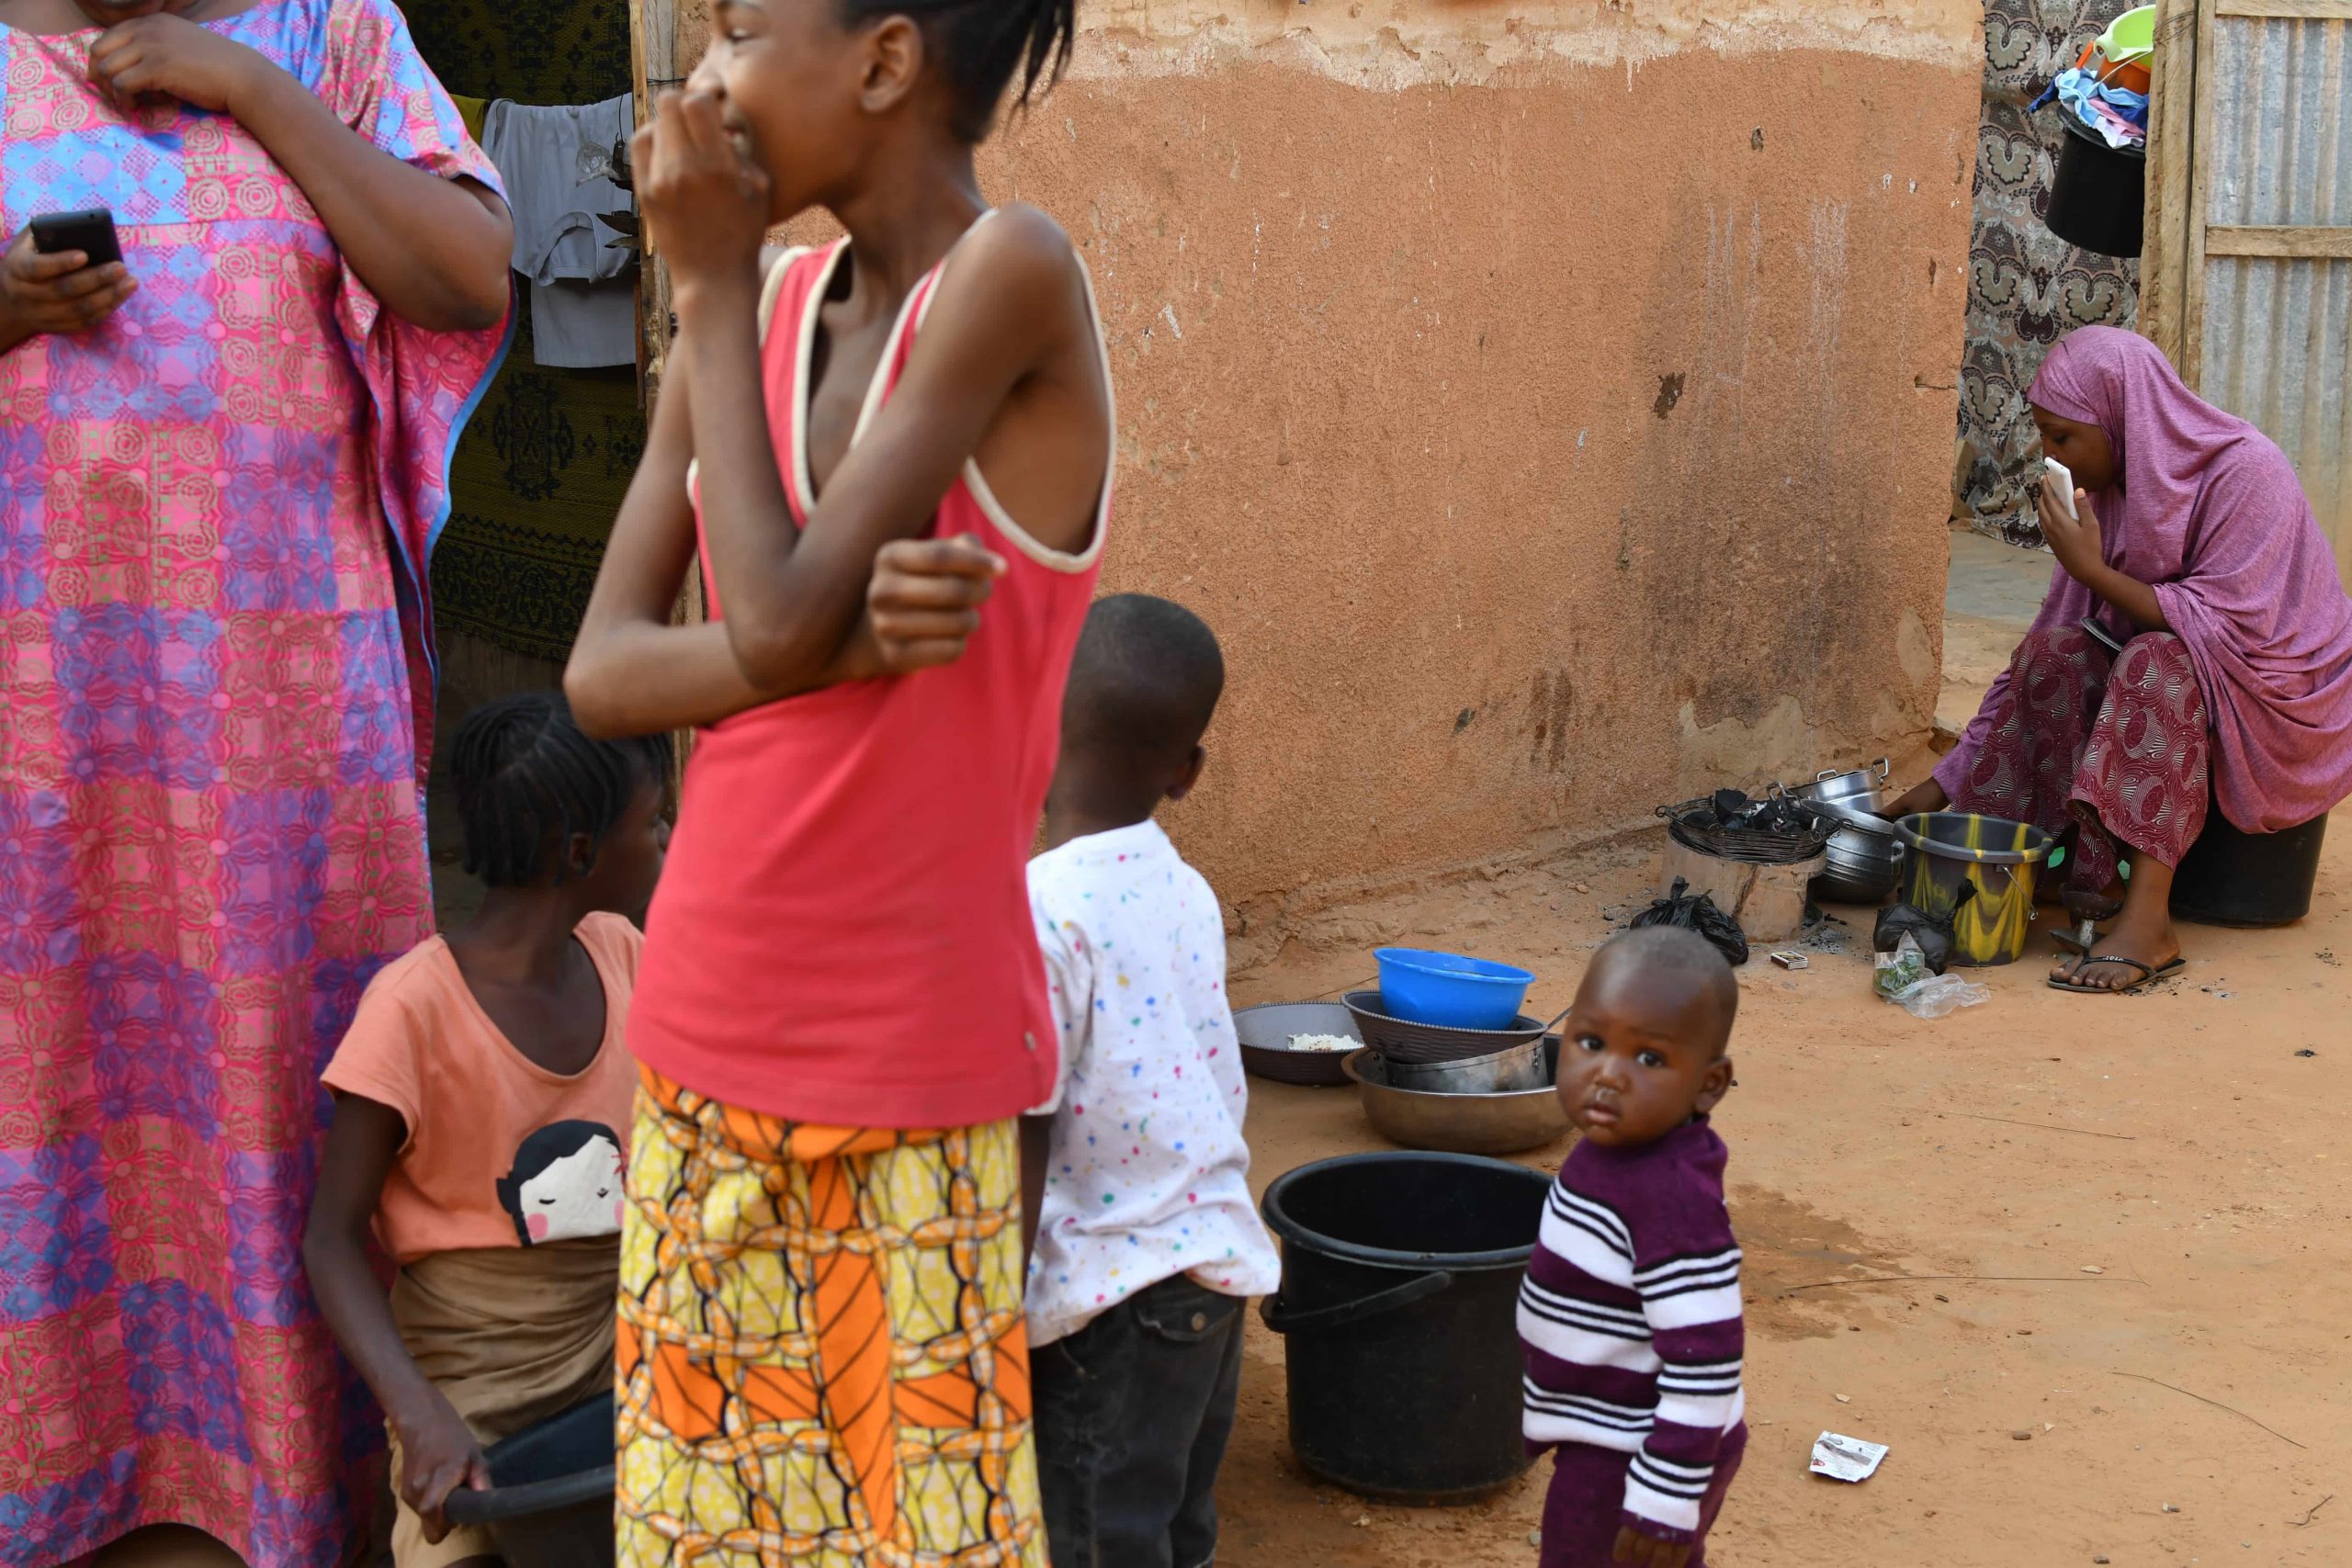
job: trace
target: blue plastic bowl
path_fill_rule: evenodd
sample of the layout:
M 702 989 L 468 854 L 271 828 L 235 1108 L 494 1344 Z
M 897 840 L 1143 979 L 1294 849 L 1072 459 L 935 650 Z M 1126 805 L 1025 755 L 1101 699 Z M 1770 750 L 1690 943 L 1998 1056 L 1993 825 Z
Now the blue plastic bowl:
M 1406 1021 L 1446 1027 L 1487 1030 L 1508 1028 L 1519 1015 L 1534 976 L 1524 969 L 1455 954 L 1412 949 L 1386 948 L 1376 950 L 1380 992 L 1391 1015 Z

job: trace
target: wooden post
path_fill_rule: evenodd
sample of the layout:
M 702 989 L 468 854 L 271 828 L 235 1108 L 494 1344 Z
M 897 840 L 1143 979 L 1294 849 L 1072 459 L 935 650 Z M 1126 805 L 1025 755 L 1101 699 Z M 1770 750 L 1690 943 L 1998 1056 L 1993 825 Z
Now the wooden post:
M 635 118 L 639 128 L 651 117 L 659 94 L 676 85 L 682 74 L 677 68 L 677 18 L 675 0 L 628 0 Z M 650 243 L 650 231 L 640 222 L 640 235 L 643 240 L 639 283 L 640 395 L 650 421 L 658 396 L 673 331 L 672 291 L 665 264 Z M 673 619 L 680 625 L 699 624 L 706 616 L 700 571 L 690 562 Z M 674 736 L 674 754 L 681 775 L 695 739 L 690 730 Z
M 2214 135 L 2215 85 L 2211 56 L 2217 36 L 2215 0 L 2196 0 L 2196 29 L 2192 50 L 2196 80 L 2185 233 L 2184 286 L 2179 295 L 2181 353 L 2175 357 L 2175 367 L 2191 390 L 2203 393 L 2202 352 L 2206 280 L 2206 230 L 2210 209 L 2207 174 L 2211 159 L 2204 155 Z
M 635 117 L 640 128 L 650 118 L 658 95 L 676 85 L 676 9 L 674 0 L 629 0 Z M 671 335 L 671 294 L 666 267 L 650 245 L 641 253 L 639 285 L 641 387 L 648 408 L 656 393 Z
M 2194 133 L 2199 39 L 2196 0 L 2161 0 L 2154 34 L 2151 114 L 2147 149 L 2145 214 L 2139 329 L 2178 367 L 2184 367 L 2188 227 L 2197 219 L 2189 200 L 2196 150 Z

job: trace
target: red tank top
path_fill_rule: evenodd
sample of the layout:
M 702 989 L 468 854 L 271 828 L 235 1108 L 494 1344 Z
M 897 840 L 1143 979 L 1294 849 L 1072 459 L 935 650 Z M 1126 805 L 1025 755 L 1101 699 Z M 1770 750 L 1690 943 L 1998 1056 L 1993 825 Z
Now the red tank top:
M 1085 554 L 1048 551 L 1005 514 L 973 463 L 942 498 L 925 536 L 975 536 L 1009 563 L 960 661 L 905 677 L 849 683 L 773 703 L 702 730 L 684 776 L 677 829 L 649 920 L 630 1024 L 630 1046 L 641 1061 L 676 1082 L 729 1104 L 807 1122 L 903 1128 L 964 1126 L 1016 1115 L 1046 1099 L 1055 1083 L 1056 1035 L 1025 888 L 1025 866 L 1057 758 L 1064 680 L 1092 592 L 1109 511 L 1110 475 Z M 763 388 L 771 429 L 795 520 L 805 526 L 813 502 L 804 437 L 816 317 L 846 242 L 777 263 L 763 302 Z M 946 260 L 910 292 L 878 367 L 857 428 L 861 434 L 902 373 Z

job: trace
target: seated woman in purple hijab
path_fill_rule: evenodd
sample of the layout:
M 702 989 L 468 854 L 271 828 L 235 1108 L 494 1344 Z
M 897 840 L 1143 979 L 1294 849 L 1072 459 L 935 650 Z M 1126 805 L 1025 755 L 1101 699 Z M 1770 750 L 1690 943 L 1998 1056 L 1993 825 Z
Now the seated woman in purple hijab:
M 2251 424 L 2217 410 L 2189 391 L 2158 348 L 2130 332 L 2096 326 L 2072 333 L 2049 355 L 2030 395 L 2048 455 L 2070 468 L 2076 484 L 2071 518 L 2054 478 L 2046 480 L 2039 512 L 2058 565 L 2043 609 L 1953 752 L 1892 809 L 1898 814 L 1951 807 L 2073 832 L 2072 885 L 2121 897 L 2120 914 L 2086 954 L 2062 962 L 2051 980 L 2063 989 L 2127 991 L 2178 966 L 2183 957 L 2168 908 L 2175 870 L 2216 807 L 2239 829 L 2263 834 L 2301 825 L 2352 795 L 2352 612 L 2332 553 L 2285 455 Z M 2094 619 L 2124 650 L 2114 659 L 2082 626 Z

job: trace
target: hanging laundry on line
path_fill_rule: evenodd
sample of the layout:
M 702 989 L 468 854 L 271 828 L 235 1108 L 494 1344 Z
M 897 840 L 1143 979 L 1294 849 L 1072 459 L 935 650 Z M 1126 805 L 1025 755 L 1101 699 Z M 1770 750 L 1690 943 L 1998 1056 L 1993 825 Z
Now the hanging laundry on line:
M 545 367 L 585 368 L 634 364 L 638 354 L 633 248 L 615 244 L 629 225 L 610 223 L 610 216 L 635 213 L 632 197 L 612 182 L 614 151 L 634 130 L 633 96 L 626 94 L 596 105 L 538 107 L 497 100 L 489 107 L 481 143 L 507 185 L 514 228 L 514 269 L 529 280 L 534 356 Z

